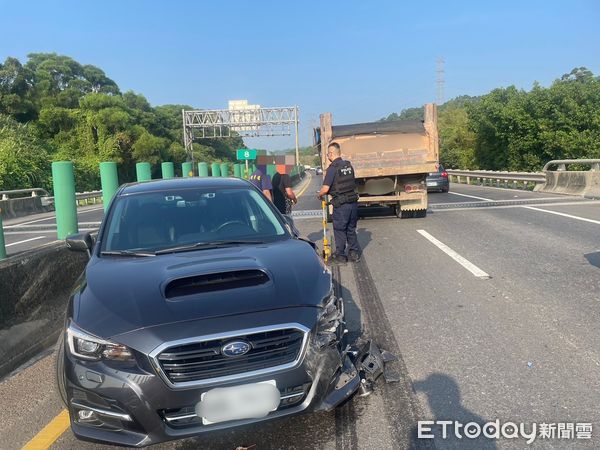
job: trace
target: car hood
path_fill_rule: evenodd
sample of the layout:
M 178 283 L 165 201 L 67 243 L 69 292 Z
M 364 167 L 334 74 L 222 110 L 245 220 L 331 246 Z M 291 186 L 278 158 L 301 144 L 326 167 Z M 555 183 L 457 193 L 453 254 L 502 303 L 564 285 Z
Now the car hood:
M 73 319 L 83 329 L 100 337 L 106 338 L 142 328 L 188 321 L 302 306 L 318 306 L 331 290 L 331 275 L 310 244 L 301 240 L 288 239 L 283 241 L 254 245 L 245 245 L 161 255 L 153 257 L 93 257 L 86 268 L 85 275 L 73 302 Z M 167 299 L 164 294 L 166 285 L 172 280 L 236 270 L 262 270 L 268 275 L 269 280 L 260 285 L 192 294 Z

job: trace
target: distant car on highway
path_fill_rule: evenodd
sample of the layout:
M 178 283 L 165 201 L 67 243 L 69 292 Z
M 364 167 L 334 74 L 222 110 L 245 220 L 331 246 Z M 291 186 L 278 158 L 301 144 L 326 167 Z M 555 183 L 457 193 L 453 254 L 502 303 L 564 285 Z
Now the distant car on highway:
M 315 171 L 317 175 L 322 175 L 323 173 L 323 172 L 322 168 L 319 167 L 315 169 L 317 170 Z
M 448 174 L 442 165 L 440 164 L 437 172 L 429 173 L 426 179 L 427 192 L 437 191 L 442 192 L 449 192 L 449 179 Z
M 95 243 L 89 233 L 67 237 L 68 248 L 89 253 L 89 261 L 68 304 L 65 327 L 58 344 L 56 368 L 58 390 L 70 414 L 72 431 L 78 439 L 138 447 L 310 411 L 330 410 L 351 396 L 360 386 L 360 374 L 346 349 L 343 303 L 334 295 L 332 276 L 311 242 L 301 239 L 291 220 L 286 218 L 248 181 L 229 178 L 185 178 L 124 185 L 117 193 L 106 214 Z

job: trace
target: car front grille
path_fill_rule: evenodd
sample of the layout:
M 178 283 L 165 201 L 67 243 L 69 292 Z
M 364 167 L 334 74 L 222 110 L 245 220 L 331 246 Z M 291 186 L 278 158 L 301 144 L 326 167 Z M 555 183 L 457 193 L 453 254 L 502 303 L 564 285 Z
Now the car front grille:
M 306 331 L 293 328 L 287 328 L 255 332 L 222 338 L 171 346 L 167 347 L 157 355 L 156 360 L 167 379 L 175 386 L 234 376 L 292 364 L 299 358 L 303 347 Z M 245 354 L 241 356 L 226 356 L 221 353 L 222 347 L 231 341 L 245 341 L 251 345 L 251 349 Z

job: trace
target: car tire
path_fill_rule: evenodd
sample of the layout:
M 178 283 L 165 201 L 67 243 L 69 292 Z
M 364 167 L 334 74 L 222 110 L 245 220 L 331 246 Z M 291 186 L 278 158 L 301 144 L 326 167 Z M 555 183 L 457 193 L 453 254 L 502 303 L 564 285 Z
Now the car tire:
M 66 380 L 64 368 L 65 366 L 65 362 L 64 333 L 61 332 L 61 334 L 57 342 L 55 349 L 55 378 L 56 390 L 58 393 L 61 400 L 65 407 L 68 407 L 67 399 L 66 386 Z

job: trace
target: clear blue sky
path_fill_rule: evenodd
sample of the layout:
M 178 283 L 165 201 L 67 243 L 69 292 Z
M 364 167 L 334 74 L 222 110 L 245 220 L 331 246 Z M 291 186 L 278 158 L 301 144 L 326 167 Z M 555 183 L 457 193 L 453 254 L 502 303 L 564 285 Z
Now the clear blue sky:
M 0 0 L 0 60 L 12 55 L 24 62 L 30 52 L 56 52 L 101 68 L 125 91 L 131 89 L 146 96 L 153 105 L 171 103 L 188 104 L 201 108 L 226 108 L 228 99 L 244 99 L 266 106 L 300 105 L 301 113 L 301 145 L 312 143 L 311 131 L 321 112 L 332 111 L 337 124 L 376 120 L 392 112 L 436 100 L 436 57 L 445 57 L 445 98 L 483 94 L 496 87 L 514 85 L 528 90 L 536 80 L 545 85 L 577 66 L 585 66 L 600 75 L 600 1 L 438 1 L 281 1 L 134 1 L 130 0 L 17 2 Z M 264 148 L 292 147 L 292 137 L 246 142 Z

